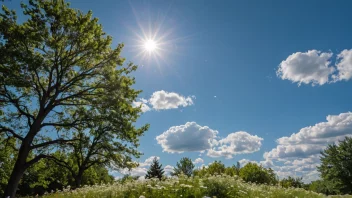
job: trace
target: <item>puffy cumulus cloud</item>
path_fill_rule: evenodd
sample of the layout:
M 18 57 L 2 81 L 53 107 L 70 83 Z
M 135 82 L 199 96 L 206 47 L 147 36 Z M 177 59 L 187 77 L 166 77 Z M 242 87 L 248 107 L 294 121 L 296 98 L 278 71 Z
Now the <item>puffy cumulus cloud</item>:
M 146 112 L 151 110 L 151 109 L 148 105 L 146 100 L 142 98 L 137 101 L 134 101 L 132 104 L 133 107 L 140 107 L 142 111 L 142 112 Z
M 315 50 L 311 50 L 306 52 L 297 52 L 287 57 L 287 59 L 281 62 L 277 71 L 277 76 L 284 80 L 289 80 L 296 83 L 300 84 L 304 83 L 305 84 L 310 84 L 315 85 L 317 84 L 322 85 L 329 82 L 329 77 L 335 70 L 335 68 L 330 66 L 330 60 L 333 54 L 331 53 L 323 53 L 319 51 Z
M 145 112 L 153 110 L 158 110 L 175 109 L 180 107 L 184 107 L 189 106 L 194 104 L 194 102 L 195 96 L 191 96 L 185 97 L 177 93 L 173 92 L 167 92 L 163 90 L 159 91 L 157 91 L 153 93 L 149 99 L 140 98 L 133 102 L 132 105 L 134 107 L 140 107 L 143 113 L 144 112 Z
M 336 115 L 328 115 L 325 122 L 321 122 L 314 125 L 302 128 L 297 133 L 293 133 L 291 136 L 279 138 L 277 141 L 277 146 L 270 151 L 264 153 L 264 158 L 275 162 L 275 164 L 283 164 L 278 166 L 273 170 L 278 170 L 282 176 L 291 173 L 295 173 L 295 175 L 303 176 L 303 180 L 307 181 L 317 177 L 316 170 L 316 166 L 318 166 L 320 162 L 320 151 L 326 148 L 327 145 L 334 143 L 338 143 L 339 140 L 343 140 L 347 136 L 352 136 L 352 112 L 347 112 Z
M 277 139 L 277 143 L 281 145 L 309 145 L 307 144 L 314 145 L 325 145 L 328 143 L 332 143 L 336 142 L 347 135 L 352 135 L 352 112 L 345 112 L 347 113 L 342 113 L 338 115 L 328 115 L 326 118 L 327 121 L 318 123 L 313 126 L 309 126 L 301 129 L 298 133 L 294 133 L 289 137 L 284 137 Z
M 300 159 L 300 165 L 294 164 L 292 164 L 292 160 L 290 163 L 285 163 L 285 165 L 281 165 L 273 166 L 269 167 L 272 168 L 279 177 L 281 179 L 285 178 L 289 176 L 294 177 L 302 177 L 304 182 L 308 183 L 315 180 L 319 179 L 319 174 L 316 168 L 318 164 L 318 162 L 310 163 L 302 159 L 301 161 Z
M 160 157 L 158 156 L 152 156 L 148 158 L 143 162 L 139 163 L 139 167 L 149 167 L 152 163 L 155 157 L 157 160 L 160 160 Z
M 138 167 L 134 168 L 133 168 L 130 170 L 126 168 L 119 170 L 119 171 L 122 175 L 126 175 L 128 174 L 132 176 L 136 176 L 140 177 L 145 176 L 148 170 L 148 169 L 152 162 L 155 157 L 159 160 L 161 158 L 157 156 L 152 156 L 148 158 L 143 162 L 140 162 Z
M 185 97 L 177 93 L 173 92 L 167 92 L 163 90 L 159 91 L 154 92 L 149 100 L 149 102 L 153 108 L 157 110 L 170 109 L 174 109 L 182 106 L 183 107 L 189 106 L 194 104 L 193 102 L 194 96 Z
M 195 159 L 193 163 L 196 164 L 200 164 L 204 163 L 204 160 L 201 158 L 197 158 L 196 161 Z
M 165 174 L 169 176 L 170 174 L 171 176 L 172 171 L 173 173 L 174 167 L 170 165 L 166 165 L 164 168 L 164 170 Z
M 246 159 L 243 159 L 239 160 L 239 162 L 241 166 L 242 167 L 249 163 L 253 163 L 258 164 L 258 162 L 256 161 L 254 161 Z
M 130 170 L 129 170 L 126 168 L 119 171 L 121 174 L 125 175 L 129 174 L 128 175 L 134 176 L 133 177 L 137 176 L 139 177 L 144 176 L 148 173 L 147 172 L 148 169 L 144 167 L 136 167 L 138 168 L 134 168 Z
M 171 127 L 160 135 L 156 137 L 157 142 L 161 145 L 164 151 L 172 153 L 180 153 L 188 151 L 194 151 L 203 153 L 203 152 L 207 151 L 207 155 L 211 157 L 223 157 L 231 158 L 235 155 L 240 154 L 251 153 L 255 152 L 259 150 L 261 146 L 261 142 L 263 139 L 257 136 L 250 135 L 249 133 L 241 131 L 229 134 L 226 138 L 221 139 L 216 135 L 218 135 L 218 131 L 212 129 L 207 126 L 201 126 L 194 122 L 188 122 L 184 125 L 176 126 Z
M 230 133 L 227 137 L 215 142 L 214 147 L 208 151 L 207 155 L 211 157 L 219 157 L 223 156 L 227 158 L 231 158 L 235 155 L 240 154 L 246 154 L 255 152 L 260 150 L 262 143 L 260 142 L 264 139 L 255 135 L 255 136 L 243 131 L 238 131 L 240 132 Z
M 334 54 L 330 52 L 323 52 L 316 50 L 310 50 L 306 52 L 296 52 L 289 56 L 285 60 L 281 62 L 276 72 L 278 77 L 284 80 L 289 80 L 300 85 L 302 84 L 321 85 L 328 83 L 333 83 L 344 80 L 347 81 L 352 78 L 352 49 L 345 49 L 335 56 L 336 58 L 336 63 L 332 65 L 331 60 Z
M 258 163 L 262 165 L 262 166 L 266 168 L 270 168 L 274 166 L 273 161 L 268 159 L 265 159 L 267 160 L 261 161 Z
M 218 131 L 212 129 L 207 126 L 201 126 L 194 122 L 188 122 L 184 125 L 176 126 L 171 127 L 160 135 L 156 137 L 157 142 L 161 145 L 164 151 L 172 153 L 176 152 L 181 153 L 187 151 L 203 151 L 211 148 L 212 141 L 217 137 Z
M 274 165 L 272 161 L 271 160 L 267 160 L 258 162 L 253 160 L 243 159 L 242 159 L 238 161 L 240 163 L 241 167 L 242 167 L 249 163 L 254 163 L 260 165 L 261 165 L 266 168 L 270 168 L 274 167 Z
M 338 74 L 333 76 L 336 81 L 341 80 L 350 80 L 352 77 L 352 49 L 350 50 L 349 50 L 346 49 L 341 52 L 337 56 L 338 61 L 336 65 L 338 72 Z
M 319 153 L 324 147 L 321 145 L 308 145 L 302 144 L 304 145 L 279 145 L 275 148 L 273 149 L 269 152 L 265 152 L 264 154 L 264 158 L 267 159 L 283 160 L 285 158 L 308 157 L 315 154 Z

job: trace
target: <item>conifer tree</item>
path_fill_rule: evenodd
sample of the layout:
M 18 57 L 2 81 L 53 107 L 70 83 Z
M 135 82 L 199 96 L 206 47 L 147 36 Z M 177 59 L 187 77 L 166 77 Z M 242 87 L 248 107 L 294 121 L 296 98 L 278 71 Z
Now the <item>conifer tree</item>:
M 147 170 L 147 175 L 145 177 L 146 179 L 157 178 L 160 180 L 162 179 L 164 172 L 163 167 L 162 169 L 162 164 L 159 164 L 159 162 L 156 156 L 153 160 L 153 161 L 148 171 Z

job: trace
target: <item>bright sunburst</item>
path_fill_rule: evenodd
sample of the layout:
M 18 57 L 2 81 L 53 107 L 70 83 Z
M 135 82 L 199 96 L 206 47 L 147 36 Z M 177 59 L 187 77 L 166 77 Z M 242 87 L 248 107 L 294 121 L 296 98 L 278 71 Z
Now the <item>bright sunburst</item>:
M 138 59 L 137 64 L 142 65 L 155 65 L 160 68 L 161 65 L 165 66 L 170 65 L 170 54 L 174 54 L 178 53 L 177 45 L 180 40 L 179 36 L 175 38 L 174 31 L 177 24 L 170 18 L 165 15 L 159 15 L 155 17 L 154 13 L 148 12 L 138 12 L 135 10 L 133 5 L 131 5 L 132 10 L 135 16 L 137 27 L 131 25 L 130 29 L 132 33 L 131 37 L 133 41 L 131 48 L 135 53 L 134 59 Z
M 145 50 L 150 51 L 148 52 L 152 52 L 156 50 L 157 48 L 157 44 L 154 40 L 148 39 L 150 40 L 145 41 L 144 46 Z

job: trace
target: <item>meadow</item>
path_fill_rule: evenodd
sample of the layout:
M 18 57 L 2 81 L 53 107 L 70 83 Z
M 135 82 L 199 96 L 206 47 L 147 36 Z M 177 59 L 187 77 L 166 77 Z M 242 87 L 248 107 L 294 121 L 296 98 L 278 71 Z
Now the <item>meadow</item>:
M 218 175 L 204 178 L 194 177 L 176 177 L 168 178 L 162 181 L 157 179 L 135 180 L 127 181 L 123 183 L 105 184 L 99 185 L 87 186 L 74 190 L 67 188 L 62 191 L 47 193 L 43 198 L 161 198 L 165 197 L 174 198 L 178 198 L 182 197 L 187 198 L 228 198 L 232 197 L 255 198 L 266 198 L 270 197 L 277 198 L 285 197 L 290 198 L 322 198 L 328 196 L 299 188 L 283 188 L 279 186 L 250 183 L 243 182 L 238 176 L 231 177 L 226 175 Z M 352 196 L 329 196 L 338 198 L 336 197 L 352 198 Z

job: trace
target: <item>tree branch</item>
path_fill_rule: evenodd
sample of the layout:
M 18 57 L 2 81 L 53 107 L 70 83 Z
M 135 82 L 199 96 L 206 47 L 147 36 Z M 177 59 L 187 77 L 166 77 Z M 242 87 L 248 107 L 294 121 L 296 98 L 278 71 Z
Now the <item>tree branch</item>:
M 31 119 L 33 120 L 36 118 L 28 112 L 28 108 L 25 106 L 21 105 L 19 101 L 20 101 L 21 97 L 24 97 L 22 96 L 20 97 L 15 99 L 11 97 L 11 96 L 8 92 L 6 86 L 4 86 L 4 89 L 6 93 L 7 94 L 3 96 L 9 100 L 6 102 L 9 102 L 17 109 L 20 114 L 26 116 L 27 118 L 28 126 L 32 125 L 31 124 Z M 21 106 L 25 108 L 26 111 L 25 112 L 22 108 L 21 110 Z
M 12 136 L 16 138 L 21 140 L 22 142 L 24 138 L 18 134 L 16 133 L 11 129 L 6 127 L 0 126 L 0 133 L 3 132 L 8 132 L 12 134 Z
M 37 156 L 31 160 L 27 162 L 26 162 L 24 166 L 27 168 L 36 163 L 40 160 L 46 158 L 50 157 L 50 156 L 42 154 L 41 154 Z
M 48 159 L 52 161 L 58 165 L 66 168 L 71 172 L 72 176 L 75 176 L 76 175 L 73 169 L 68 163 L 53 156 L 47 156 L 47 160 Z
M 65 139 L 58 139 L 56 140 L 48 141 L 43 143 L 37 144 L 30 147 L 30 150 L 36 149 L 42 147 L 48 146 L 54 144 L 63 144 L 76 141 L 79 139 L 63 140 Z

